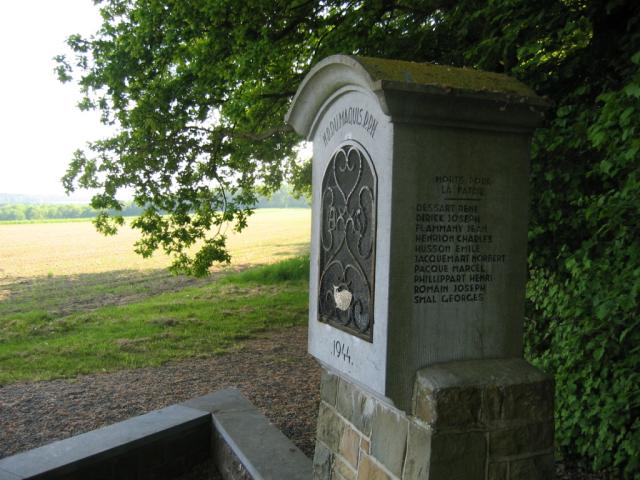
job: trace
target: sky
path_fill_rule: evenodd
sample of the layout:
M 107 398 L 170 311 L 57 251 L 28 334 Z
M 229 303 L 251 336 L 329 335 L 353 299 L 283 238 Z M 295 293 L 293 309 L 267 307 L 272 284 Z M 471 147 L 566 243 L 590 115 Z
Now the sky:
M 91 35 L 101 25 L 98 10 L 91 0 L 2 0 L 0 4 L 0 111 L 0 193 L 63 195 L 64 191 L 60 181 L 75 150 L 83 147 L 89 141 L 105 137 L 109 132 L 100 122 L 97 112 L 80 112 L 76 106 L 81 97 L 78 86 L 70 82 L 62 85 L 54 72 L 55 63 L 53 59 L 55 55 L 68 52 L 64 40 L 71 34 Z

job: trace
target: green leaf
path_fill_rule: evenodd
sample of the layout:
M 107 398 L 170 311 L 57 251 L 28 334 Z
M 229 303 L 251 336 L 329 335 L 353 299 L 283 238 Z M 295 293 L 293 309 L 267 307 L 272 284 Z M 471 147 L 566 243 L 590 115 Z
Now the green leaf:
M 604 354 L 604 350 L 605 351 L 603 347 L 598 347 L 594 352 L 594 358 L 596 361 L 600 361 Z
M 626 86 L 625 85 L 624 91 L 627 95 L 631 97 L 640 98 L 640 84 L 638 83 L 632 83 Z
M 622 123 L 630 117 L 635 111 L 636 110 L 632 107 L 628 107 L 621 113 L 620 118 L 620 122 Z

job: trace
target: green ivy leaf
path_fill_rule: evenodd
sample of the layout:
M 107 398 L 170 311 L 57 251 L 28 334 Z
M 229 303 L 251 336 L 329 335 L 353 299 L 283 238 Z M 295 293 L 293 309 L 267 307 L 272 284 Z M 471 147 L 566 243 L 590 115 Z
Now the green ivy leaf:
M 639 98 L 640 98 L 640 84 L 636 83 L 632 83 L 632 84 L 627 85 L 624 89 L 625 94 L 630 97 Z

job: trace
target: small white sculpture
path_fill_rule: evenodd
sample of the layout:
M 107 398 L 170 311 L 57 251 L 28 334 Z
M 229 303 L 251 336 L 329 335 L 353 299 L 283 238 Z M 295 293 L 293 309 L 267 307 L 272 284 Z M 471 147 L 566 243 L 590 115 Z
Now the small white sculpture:
M 351 303 L 353 294 L 344 287 L 340 286 L 333 285 L 334 293 L 334 298 L 336 305 L 337 309 L 344 311 L 348 310 Z

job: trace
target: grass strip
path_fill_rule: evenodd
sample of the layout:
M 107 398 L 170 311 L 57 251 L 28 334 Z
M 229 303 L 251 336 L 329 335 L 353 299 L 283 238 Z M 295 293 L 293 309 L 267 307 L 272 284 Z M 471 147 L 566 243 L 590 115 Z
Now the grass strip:
M 166 292 L 124 305 L 103 307 L 87 312 L 79 312 L 64 316 L 54 316 L 42 311 L 34 311 L 29 314 L 5 317 L 0 325 L 0 384 L 74 376 L 84 374 L 159 365 L 168 361 L 196 357 L 205 357 L 225 352 L 237 347 L 241 341 L 268 330 L 304 324 L 307 320 L 308 304 L 308 257 L 299 257 L 237 273 L 233 273 L 204 285 L 188 287 L 176 292 Z

